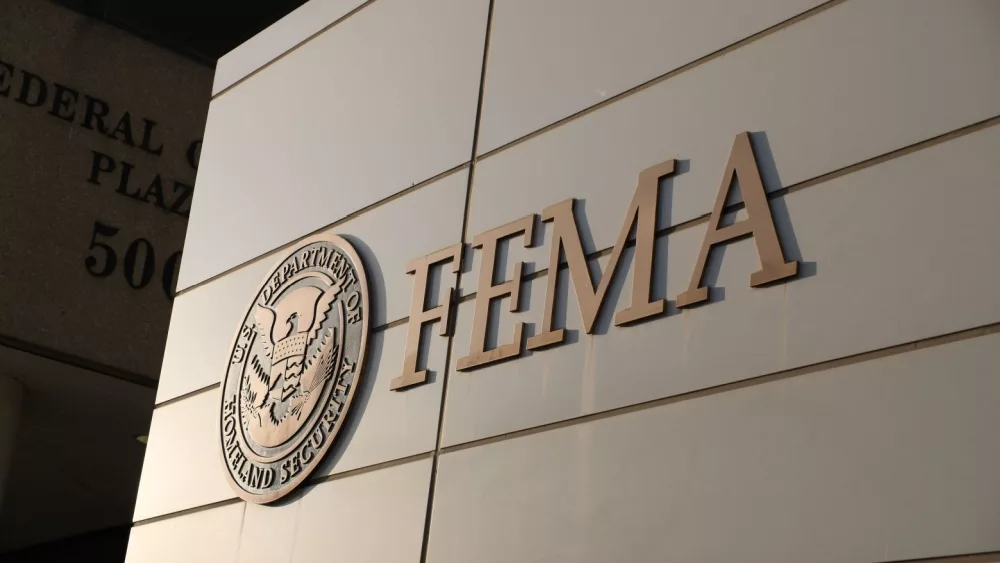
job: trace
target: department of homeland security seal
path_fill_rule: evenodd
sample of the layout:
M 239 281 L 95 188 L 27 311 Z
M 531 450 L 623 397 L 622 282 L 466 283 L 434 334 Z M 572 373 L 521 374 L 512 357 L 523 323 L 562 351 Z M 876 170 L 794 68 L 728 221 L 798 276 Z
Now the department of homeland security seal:
M 220 416 L 220 444 L 227 475 L 239 497 L 259 504 L 273 501 L 292 491 L 317 467 L 342 426 L 363 371 L 368 330 L 369 305 L 367 282 L 360 258 L 349 242 L 335 235 L 322 235 L 308 239 L 284 258 L 267 277 L 238 328 L 223 383 Z

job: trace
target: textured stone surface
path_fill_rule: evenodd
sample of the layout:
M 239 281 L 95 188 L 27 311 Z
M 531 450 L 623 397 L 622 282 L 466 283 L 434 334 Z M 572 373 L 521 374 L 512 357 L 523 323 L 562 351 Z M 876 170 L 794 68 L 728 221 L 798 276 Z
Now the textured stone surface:
M 182 248 L 187 218 L 168 211 L 177 199 L 174 180 L 193 186 L 196 172 L 187 159 L 188 144 L 202 136 L 212 76 L 211 69 L 152 46 L 123 32 L 61 8 L 50 1 L 12 0 L 0 4 L 0 61 L 15 68 L 0 67 L 0 273 L 0 335 L 156 379 L 171 306 L 161 283 L 167 259 Z M 120 229 L 114 237 L 97 237 L 117 251 L 117 265 L 106 277 L 94 277 L 86 266 L 95 220 Z M 130 287 L 124 274 L 129 244 L 140 237 L 149 241 L 155 254 L 148 284 L 140 290 Z M 87 94 L 109 105 L 105 126 L 111 134 L 127 110 L 131 123 L 132 147 L 123 129 L 116 139 L 100 132 L 96 119 L 86 129 Z M 38 108 L 17 102 L 25 78 L 23 70 L 38 76 L 46 83 L 46 101 Z M 61 109 L 62 115 L 75 114 L 69 122 L 50 114 L 59 84 L 79 92 L 75 103 Z M 89 183 L 94 150 L 113 158 L 116 170 L 98 176 L 97 184 Z M 142 150 L 144 119 L 156 121 L 148 146 L 154 150 L 162 144 L 161 156 Z M 133 283 L 141 284 L 144 253 L 141 242 L 137 247 Z M 133 166 L 125 190 L 137 197 L 117 193 L 124 161 Z M 157 206 L 157 192 L 147 193 L 157 174 L 163 179 L 163 209 Z M 28 90 L 28 103 L 39 97 L 37 83 Z M 98 272 L 105 266 L 102 255 L 93 268 Z

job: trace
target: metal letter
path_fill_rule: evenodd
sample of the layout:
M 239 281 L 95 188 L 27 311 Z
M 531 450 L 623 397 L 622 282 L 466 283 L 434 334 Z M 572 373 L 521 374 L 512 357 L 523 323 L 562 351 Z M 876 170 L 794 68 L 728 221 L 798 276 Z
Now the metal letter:
M 452 262 L 452 273 L 457 273 L 461 264 L 462 244 L 457 244 L 420 258 L 414 259 L 407 266 L 407 273 L 414 275 L 414 279 L 407 340 L 404 359 L 403 374 L 390 381 L 390 390 L 399 390 L 426 382 L 427 370 L 417 370 L 422 325 L 438 321 L 441 323 L 440 336 L 447 336 L 449 328 L 449 319 L 454 289 L 450 288 L 447 296 L 442 300 L 442 304 L 430 309 L 424 309 L 427 292 L 428 275 L 431 267 L 438 264 Z
M 526 345 L 530 350 L 561 343 L 565 338 L 565 329 L 553 330 L 555 294 L 557 282 L 560 248 L 564 251 L 585 331 L 591 333 L 608 288 L 614 276 L 632 226 L 636 224 L 636 249 L 634 257 L 634 269 L 632 302 L 628 308 L 618 311 L 615 317 L 615 326 L 631 323 L 664 312 L 665 300 L 651 301 L 651 280 L 655 238 L 659 179 L 674 172 L 675 161 L 671 159 L 642 171 L 639 175 L 636 189 L 610 258 L 608 266 L 595 290 L 582 247 L 575 219 L 572 199 L 552 205 L 543 211 L 542 222 L 553 222 L 546 300 L 542 324 L 545 331 L 529 338 Z
M 778 238 L 748 132 L 742 132 L 736 136 L 696 266 L 688 289 L 676 298 L 677 307 L 685 307 L 707 300 L 709 295 L 708 287 L 701 284 L 710 250 L 715 245 L 749 235 L 754 238 L 762 268 L 750 275 L 750 286 L 754 287 L 795 276 L 798 268 L 798 261 L 786 262 Z M 748 218 L 722 228 L 718 227 L 724 215 L 725 202 L 734 182 L 734 175 L 738 180 Z
M 516 312 L 518 308 L 523 262 L 515 262 L 513 279 L 496 284 L 493 283 L 496 256 L 498 244 L 501 240 L 524 233 L 524 247 L 531 247 L 535 215 L 531 215 L 478 235 L 473 240 L 472 247 L 482 247 L 482 257 L 474 311 L 472 335 L 469 355 L 457 360 L 457 370 L 461 371 L 521 354 L 523 322 L 519 322 L 515 325 L 513 341 L 490 350 L 485 350 L 487 325 L 489 321 L 489 311 L 491 300 L 510 295 L 510 312 Z

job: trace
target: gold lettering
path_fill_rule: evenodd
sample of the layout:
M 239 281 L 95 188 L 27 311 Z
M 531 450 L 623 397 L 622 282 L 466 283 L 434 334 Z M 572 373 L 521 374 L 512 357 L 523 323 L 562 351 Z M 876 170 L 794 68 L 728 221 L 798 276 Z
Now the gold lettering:
M 461 264 L 462 244 L 457 244 L 412 261 L 407 265 L 407 273 L 414 276 L 407 341 L 405 351 L 403 373 L 390 381 L 390 390 L 399 390 L 426 382 L 427 370 L 417 371 L 421 329 L 425 323 L 441 322 L 440 336 L 448 336 L 453 289 L 449 288 L 448 294 L 443 296 L 441 305 L 428 309 L 424 308 L 427 297 L 427 285 L 430 268 L 436 265 L 451 262 L 453 274 L 458 272 Z
M 523 262 L 515 262 L 513 278 L 494 285 L 494 272 L 498 243 L 502 240 L 524 233 L 524 247 L 532 247 L 533 229 L 536 215 L 532 214 L 523 218 L 478 235 L 473 239 L 472 248 L 481 248 L 481 264 L 474 312 L 472 334 L 469 354 L 457 361 L 457 370 L 462 371 L 478 366 L 519 355 L 521 353 L 523 322 L 516 323 L 512 342 L 498 346 L 491 350 L 485 350 L 487 326 L 489 322 L 489 310 L 492 300 L 510 295 L 510 312 L 516 312 L 518 308 Z
M 754 287 L 795 276 L 798 268 L 798 261 L 786 262 L 778 238 L 748 132 L 743 132 L 736 136 L 709 223 L 707 232 L 688 289 L 676 298 L 677 307 L 689 306 L 708 300 L 709 288 L 701 284 L 710 251 L 713 246 L 747 236 L 753 236 L 762 268 L 750 275 L 750 286 Z M 734 183 L 737 179 L 746 209 L 747 218 L 724 227 L 719 226 L 723 218 L 726 199 Z
M 552 223 L 547 291 L 542 323 L 545 331 L 527 339 L 528 349 L 536 349 L 560 343 L 565 339 L 565 329 L 553 329 L 555 294 L 557 285 L 560 248 L 564 252 L 580 311 L 584 330 L 591 333 L 610 284 L 615 274 L 630 231 L 636 224 L 636 250 L 634 256 L 634 268 L 632 302 L 629 307 L 618 312 L 614 322 L 618 326 L 663 313 L 665 300 L 651 301 L 651 280 L 655 238 L 659 179 L 674 172 L 675 160 L 669 160 L 645 170 L 639 174 L 636 190 L 615 244 L 607 268 L 595 290 L 582 246 L 571 199 L 553 205 L 543 210 L 542 221 Z

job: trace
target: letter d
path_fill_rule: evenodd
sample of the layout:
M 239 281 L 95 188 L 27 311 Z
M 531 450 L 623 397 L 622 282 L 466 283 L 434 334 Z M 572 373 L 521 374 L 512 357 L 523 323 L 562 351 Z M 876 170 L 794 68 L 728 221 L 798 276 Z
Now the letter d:
M 47 96 L 47 84 L 42 78 L 26 71 L 22 71 L 23 80 L 19 94 L 15 100 L 17 102 L 25 105 L 29 107 L 39 107 L 45 103 Z M 38 84 L 37 92 L 34 100 L 28 99 L 32 96 L 33 84 Z

